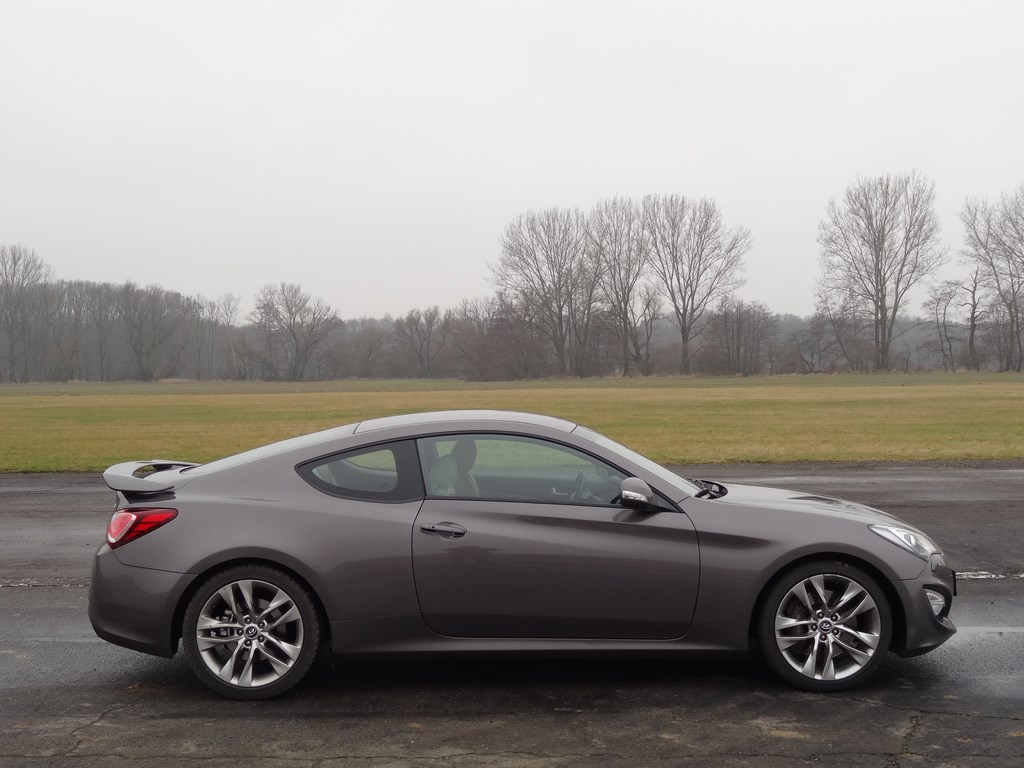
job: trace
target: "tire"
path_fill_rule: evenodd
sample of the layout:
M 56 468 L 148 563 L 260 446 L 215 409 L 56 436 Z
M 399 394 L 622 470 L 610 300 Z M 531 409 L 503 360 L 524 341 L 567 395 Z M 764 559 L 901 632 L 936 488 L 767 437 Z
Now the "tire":
M 822 692 L 845 690 L 861 684 L 873 674 L 886 655 L 892 638 L 892 610 L 877 580 L 861 569 L 840 561 L 821 561 L 805 564 L 784 573 L 771 587 L 760 608 L 755 631 L 759 649 L 766 664 L 781 678 L 792 686 L 809 691 Z
M 254 564 L 228 568 L 208 578 L 191 599 L 184 615 L 182 638 L 189 664 L 201 682 L 221 695 L 237 700 L 258 700 L 280 695 L 300 682 L 307 673 L 317 654 L 320 636 L 320 623 L 313 599 L 305 588 L 291 576 L 274 568 Z

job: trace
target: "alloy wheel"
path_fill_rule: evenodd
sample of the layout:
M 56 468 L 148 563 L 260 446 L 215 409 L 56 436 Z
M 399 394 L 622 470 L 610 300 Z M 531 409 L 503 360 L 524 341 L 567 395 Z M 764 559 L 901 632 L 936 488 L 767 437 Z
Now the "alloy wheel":
M 867 588 L 848 576 L 832 573 L 818 573 L 798 581 L 779 602 L 774 619 L 774 636 L 776 645 L 783 658 L 792 669 L 807 679 L 823 681 L 840 681 L 855 675 L 866 667 L 875 655 L 881 640 L 883 623 L 879 608 Z
M 226 684 L 242 688 L 257 688 L 275 683 L 291 671 L 302 653 L 305 634 L 302 615 L 294 599 L 283 589 L 269 582 L 256 579 L 240 579 L 226 584 L 212 593 L 200 609 L 195 628 L 196 648 L 203 664 L 216 678 Z

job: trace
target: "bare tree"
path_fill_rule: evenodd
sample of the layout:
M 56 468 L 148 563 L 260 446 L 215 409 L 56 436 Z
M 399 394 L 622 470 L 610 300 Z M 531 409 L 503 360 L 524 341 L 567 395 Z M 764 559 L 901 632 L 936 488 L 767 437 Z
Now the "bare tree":
M 835 363 L 845 360 L 847 368 L 851 371 L 868 371 L 872 354 L 870 337 L 872 333 L 873 319 L 857 296 L 849 294 L 836 295 L 834 291 L 826 301 L 819 297 L 815 316 L 821 318 L 830 329 L 840 354 Z
M 31 295 L 36 288 L 50 280 L 50 269 L 33 251 L 21 244 L 0 246 L 0 329 L 7 338 L 7 379 L 12 381 L 19 380 L 26 381 L 29 377 L 29 365 L 28 356 L 30 352 L 29 336 L 30 332 L 29 314 L 31 307 Z M 19 363 L 21 372 L 19 376 Z
M 449 314 L 449 320 L 452 348 L 456 354 L 454 363 L 458 371 L 472 380 L 480 381 L 497 378 L 497 372 L 500 367 L 496 362 L 503 356 L 508 354 L 509 350 L 501 349 L 494 339 L 496 321 L 497 301 L 493 299 L 464 300 Z
M 961 285 L 963 300 L 960 304 L 961 309 L 966 313 L 967 336 L 966 365 L 970 370 L 979 371 L 981 367 L 981 357 L 977 349 L 977 337 L 979 328 L 986 313 L 981 308 L 982 297 L 980 295 L 980 269 L 976 268 L 967 279 Z
M 994 205 L 982 200 L 966 199 L 961 212 L 961 219 L 965 227 L 965 241 L 961 254 L 965 261 L 980 267 L 984 284 L 994 292 L 1003 308 L 1000 317 L 1007 325 L 1007 343 L 1002 365 L 1005 369 L 1020 371 L 1024 365 L 1024 282 L 1024 184 L 1011 195 L 1005 195 Z
M 808 319 L 806 327 L 791 331 L 787 340 L 787 345 L 791 358 L 790 370 L 802 373 L 812 373 L 828 371 L 833 366 L 836 358 L 835 352 L 837 344 L 831 320 L 827 315 L 816 313 Z
M 220 307 L 217 301 L 198 295 L 185 299 L 189 329 L 189 335 L 195 355 L 195 375 L 198 380 L 214 378 L 216 348 L 220 327 L 219 319 Z
M 819 227 L 818 242 L 821 247 L 821 278 L 819 284 L 819 301 L 829 308 L 840 299 L 855 299 L 872 317 L 874 365 L 875 370 L 889 370 L 890 350 L 897 326 L 897 319 L 910 289 L 933 272 L 942 262 L 944 254 L 939 244 L 939 223 L 934 208 L 934 183 L 915 173 L 859 179 L 848 187 L 841 201 L 831 200 Z
M 283 341 L 281 331 L 283 320 L 278 310 L 277 289 L 272 283 L 263 286 L 257 294 L 254 308 L 250 314 L 250 318 L 256 338 L 252 345 L 247 341 L 240 349 L 248 367 L 259 368 L 259 377 L 265 380 L 276 380 L 283 377 L 282 367 L 279 363 L 282 356 Z
M 381 318 L 362 318 L 346 321 L 346 333 L 341 347 L 344 358 L 339 364 L 349 377 L 365 378 L 373 376 L 378 369 L 378 365 L 392 335 L 394 322 L 388 314 Z
M 314 353 L 340 321 L 332 308 L 321 299 L 315 299 L 295 284 L 281 282 L 277 285 L 267 284 L 260 290 L 252 317 L 264 342 L 264 378 L 270 378 L 282 374 L 289 381 L 303 380 Z M 283 358 L 278 366 L 278 352 Z
M 224 344 L 227 360 L 223 361 L 225 375 L 230 378 L 238 378 L 241 374 L 239 366 L 239 350 L 237 338 L 237 328 L 239 324 L 241 297 L 229 291 L 221 296 L 215 301 L 216 311 L 216 320 L 224 332 Z
M 578 263 L 570 295 L 569 316 L 570 372 L 576 376 L 589 376 L 600 370 L 602 351 L 607 335 L 607 324 L 601 292 L 601 283 L 604 266 L 593 250 L 587 247 Z
M 502 238 L 500 260 L 492 268 L 494 280 L 498 288 L 534 315 L 554 351 L 559 373 L 570 373 L 574 326 L 585 328 L 589 318 L 589 304 L 585 310 L 579 304 L 592 296 L 592 290 L 581 290 L 579 282 L 584 275 L 587 256 L 587 232 L 585 216 L 578 210 L 551 208 L 539 212 L 530 211 L 519 216 L 508 225 Z M 589 284 L 592 274 L 585 277 Z
M 645 376 L 651 374 L 652 362 L 652 341 L 658 322 L 661 317 L 659 291 L 653 283 L 645 283 L 641 289 L 636 312 L 633 319 L 634 323 L 630 333 L 630 355 L 638 371 Z
M 778 318 L 761 302 L 746 302 L 732 298 L 722 300 L 709 319 L 708 338 L 717 349 L 725 372 L 746 375 L 761 373 L 767 358 L 768 347 L 778 334 Z
M 128 281 L 117 290 L 115 304 L 119 316 L 124 326 L 128 345 L 134 359 L 137 378 L 142 381 L 156 380 L 175 367 L 187 343 L 187 335 L 179 332 L 187 322 L 187 307 L 183 297 L 176 293 L 163 290 L 157 286 L 140 287 Z
M 52 377 L 60 379 L 85 379 L 84 370 L 85 345 L 84 341 L 87 312 L 88 293 L 91 285 L 78 281 L 62 281 L 53 285 L 57 301 L 54 322 L 48 323 L 54 327 L 54 341 L 58 358 Z
M 114 378 L 113 371 L 113 359 L 116 353 L 115 335 L 118 329 L 119 314 L 117 308 L 115 287 L 108 283 L 92 284 L 86 302 L 86 314 L 96 339 L 97 365 L 98 374 L 101 381 L 108 381 Z
M 598 204 L 590 214 L 588 227 L 591 247 L 600 265 L 602 295 L 619 345 L 622 376 L 629 376 L 630 365 L 640 354 L 642 328 L 646 328 L 647 316 L 651 309 L 650 294 L 644 294 L 644 278 L 650 266 L 642 232 L 642 221 L 639 208 L 631 199 L 614 198 Z
M 64 328 L 61 321 L 62 293 L 59 284 L 48 281 L 31 286 L 26 293 L 24 322 L 25 374 L 22 381 L 65 380 L 67 376 L 61 357 L 60 340 Z
M 929 314 L 936 333 L 936 341 L 932 349 L 940 352 L 943 368 L 952 371 L 961 366 L 974 371 L 980 370 L 983 355 L 979 348 L 979 331 L 988 312 L 983 307 L 984 298 L 981 286 L 981 267 L 976 267 L 966 279 L 944 281 L 931 286 L 923 308 Z M 1000 344 L 1001 349 L 1011 349 L 1014 345 Z M 1001 337 L 1005 339 L 1009 334 L 1001 333 Z
M 944 281 L 931 287 L 923 309 L 929 313 L 936 330 L 936 346 L 941 355 L 944 370 L 955 370 L 958 356 L 953 345 L 961 340 L 957 336 L 958 325 L 955 318 L 955 310 L 962 287 L 957 281 Z
M 991 297 L 985 311 L 987 319 L 984 330 L 981 336 L 983 345 L 999 371 L 1015 371 L 1018 363 L 1018 353 L 1019 325 L 1018 321 L 1010 312 L 1005 303 L 998 298 Z
M 679 369 L 681 373 L 690 373 L 691 343 L 703 330 L 706 313 L 715 302 L 729 294 L 743 283 L 739 275 L 744 257 L 753 243 L 749 231 L 742 227 L 726 228 L 719 205 L 709 198 L 693 202 L 681 194 L 666 195 L 647 195 L 642 202 L 643 230 L 646 248 L 663 292 L 668 300 L 681 341 Z
M 492 316 L 494 345 L 502 351 L 502 377 L 512 379 L 543 377 L 550 372 L 545 354 L 547 337 L 536 314 L 530 306 L 515 300 L 503 291 L 498 291 L 494 299 L 494 307 Z
M 423 311 L 416 309 L 410 310 L 406 315 L 395 320 L 393 334 L 396 344 L 403 350 L 411 353 L 416 362 L 416 377 L 425 378 L 434 374 L 434 363 L 437 356 L 441 352 L 448 340 L 450 329 L 450 319 L 447 313 L 443 314 L 436 305 Z

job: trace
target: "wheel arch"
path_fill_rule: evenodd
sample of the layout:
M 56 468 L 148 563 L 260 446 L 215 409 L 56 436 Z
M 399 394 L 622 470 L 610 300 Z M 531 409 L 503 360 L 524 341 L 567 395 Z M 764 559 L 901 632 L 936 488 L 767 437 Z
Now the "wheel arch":
M 902 648 L 906 642 L 906 613 L 903 603 L 890 578 L 868 560 L 844 552 L 818 552 L 795 559 L 778 568 L 772 576 L 765 581 L 755 600 L 748 618 L 748 642 L 751 649 L 756 645 L 755 631 L 756 623 L 768 595 L 774 586 L 789 572 L 812 562 L 825 561 L 836 561 L 856 567 L 870 575 L 878 584 L 888 601 L 893 620 L 891 648 Z
M 170 647 L 175 650 L 182 638 L 182 629 L 185 613 L 189 604 L 196 593 L 211 577 L 218 573 L 235 567 L 254 566 L 261 566 L 279 570 L 298 582 L 312 598 L 320 625 L 320 649 L 332 647 L 331 627 L 323 601 L 317 590 L 303 575 L 287 565 L 268 557 L 239 556 L 210 566 L 195 577 L 181 595 L 175 608 L 170 627 Z

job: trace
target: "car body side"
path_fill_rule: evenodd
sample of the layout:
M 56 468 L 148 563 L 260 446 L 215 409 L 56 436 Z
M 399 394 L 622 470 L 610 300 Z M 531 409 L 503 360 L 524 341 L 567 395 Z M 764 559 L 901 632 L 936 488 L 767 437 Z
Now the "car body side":
M 307 585 L 318 601 L 333 653 L 501 650 L 568 651 L 648 650 L 745 651 L 758 601 L 777 575 L 795 564 L 814 559 L 848 560 L 878 575 L 893 605 L 896 633 L 894 650 L 907 654 L 922 652 L 943 642 L 954 630 L 947 619 L 933 616 L 921 587 L 929 582 L 951 591 L 953 572 L 930 564 L 873 534 L 867 525 L 879 520 L 852 505 L 792 501 L 800 495 L 781 493 L 777 506 L 761 506 L 754 490 L 729 484 L 730 494 L 722 499 L 695 498 L 608 450 L 574 434 L 570 422 L 517 424 L 514 420 L 468 419 L 391 425 L 384 419 L 367 429 L 343 430 L 325 441 L 309 441 L 210 471 L 199 468 L 178 473 L 173 489 L 160 495 L 123 497 L 130 507 L 173 507 L 180 518 L 115 551 L 104 544 L 96 557 L 94 582 L 106 585 L 90 595 L 90 616 L 98 635 L 117 644 L 166 657 L 175 654 L 184 606 L 207 574 L 236 562 L 258 562 L 286 569 Z M 650 514 L 686 516 L 695 532 L 700 571 L 688 630 L 677 638 L 649 640 L 574 638 L 482 638 L 445 636 L 432 631 L 422 615 L 411 561 L 416 520 L 424 498 L 394 503 L 335 498 L 310 486 L 295 469 L 306 461 L 365 446 L 418 437 L 463 433 L 526 434 L 577 448 L 644 480 L 676 508 Z

